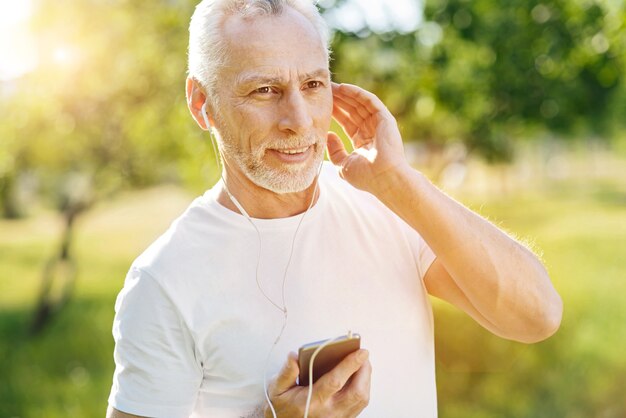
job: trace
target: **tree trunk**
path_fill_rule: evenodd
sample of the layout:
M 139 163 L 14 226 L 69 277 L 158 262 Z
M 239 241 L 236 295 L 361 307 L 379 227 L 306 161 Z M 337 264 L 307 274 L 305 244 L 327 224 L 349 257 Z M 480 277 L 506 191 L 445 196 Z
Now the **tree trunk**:
M 68 208 L 64 212 L 65 226 L 63 232 L 59 251 L 46 265 L 43 272 L 41 289 L 37 304 L 34 311 L 33 319 L 30 330 L 31 334 L 39 334 L 51 320 L 67 303 L 71 299 L 75 286 L 77 275 L 76 265 L 71 251 L 72 249 L 73 229 L 76 217 L 85 209 L 81 207 Z
M 17 198 L 15 176 L 11 172 L 0 177 L 0 198 L 1 214 L 3 218 L 10 219 L 16 219 L 22 217 L 23 214 L 19 202 Z

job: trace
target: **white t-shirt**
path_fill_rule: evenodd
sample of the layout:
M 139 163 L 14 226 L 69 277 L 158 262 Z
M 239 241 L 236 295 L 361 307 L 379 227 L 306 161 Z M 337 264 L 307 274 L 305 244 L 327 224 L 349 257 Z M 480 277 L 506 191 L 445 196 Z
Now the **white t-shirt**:
M 245 218 L 217 203 L 215 187 L 196 200 L 172 226 L 133 263 L 117 301 L 113 328 L 116 367 L 109 403 L 120 411 L 148 417 L 248 417 L 264 402 L 263 379 L 266 360 L 283 322 L 283 314 L 264 297 L 256 284 L 257 259 L 259 285 L 275 303 L 282 305 L 281 289 L 295 230 L 302 215 L 279 219 L 253 219 L 261 234 L 260 259 L 258 234 Z M 361 417 L 410 417 L 431 418 L 437 416 L 432 311 L 422 279 L 435 257 L 420 235 L 370 194 L 356 189 L 338 177 L 335 167 L 326 164 L 320 176 L 320 198 L 305 216 L 297 236 L 285 284 L 285 301 L 288 311 L 288 322 L 284 334 L 272 353 L 267 370 L 268 381 L 283 366 L 289 352 L 306 343 L 342 335 L 350 330 L 361 334 L 363 348 L 369 349 L 372 367 L 371 400 Z

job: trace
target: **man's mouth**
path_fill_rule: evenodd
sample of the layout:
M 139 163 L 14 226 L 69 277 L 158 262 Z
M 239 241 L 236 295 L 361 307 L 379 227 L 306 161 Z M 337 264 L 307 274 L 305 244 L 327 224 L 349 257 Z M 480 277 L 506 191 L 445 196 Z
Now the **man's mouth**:
M 282 163 L 293 164 L 298 164 L 303 163 L 309 159 L 314 152 L 316 144 L 312 144 L 307 146 L 302 146 L 298 145 L 298 148 L 286 147 L 269 148 L 268 151 L 281 161 Z
M 279 152 L 279 153 L 291 155 L 304 153 L 305 152 L 309 149 L 310 146 L 305 147 L 296 149 L 276 149 L 275 151 Z

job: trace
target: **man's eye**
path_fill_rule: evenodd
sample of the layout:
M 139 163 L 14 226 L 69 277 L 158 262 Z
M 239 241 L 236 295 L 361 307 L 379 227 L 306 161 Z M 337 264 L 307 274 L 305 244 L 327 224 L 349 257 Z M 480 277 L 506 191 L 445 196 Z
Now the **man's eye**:
M 307 82 L 307 88 L 311 89 L 315 89 L 321 87 L 322 85 L 321 81 L 313 80 Z
M 253 92 L 257 93 L 262 94 L 267 94 L 272 92 L 272 91 L 271 87 L 267 86 L 262 87 L 258 88 Z

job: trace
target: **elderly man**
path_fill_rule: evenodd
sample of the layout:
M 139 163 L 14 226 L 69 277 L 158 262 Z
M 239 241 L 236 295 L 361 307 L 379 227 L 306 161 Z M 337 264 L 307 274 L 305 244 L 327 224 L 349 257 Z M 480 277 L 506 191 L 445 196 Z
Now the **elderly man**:
M 169 230 L 133 263 L 117 301 L 114 327 L 116 368 L 107 417 L 249 417 L 254 416 L 303 417 L 309 387 L 296 384 L 299 369 L 294 350 L 304 343 L 358 330 L 365 348 L 349 355 L 314 384 L 308 417 L 433 417 L 437 416 L 432 315 L 428 293 L 456 305 L 494 334 L 528 344 L 545 339 L 559 328 L 563 305 L 541 263 L 529 250 L 476 214 L 444 195 L 405 161 L 400 133 L 393 116 L 376 96 L 356 86 L 331 82 L 326 30 L 315 6 L 307 0 L 205 0 L 197 7 L 190 28 L 188 106 L 197 123 L 216 137 L 223 165 L 222 180 L 194 202 Z M 341 125 L 354 144 L 354 152 L 347 152 L 337 135 L 328 131 L 332 117 Z M 321 162 L 326 148 L 332 164 Z

